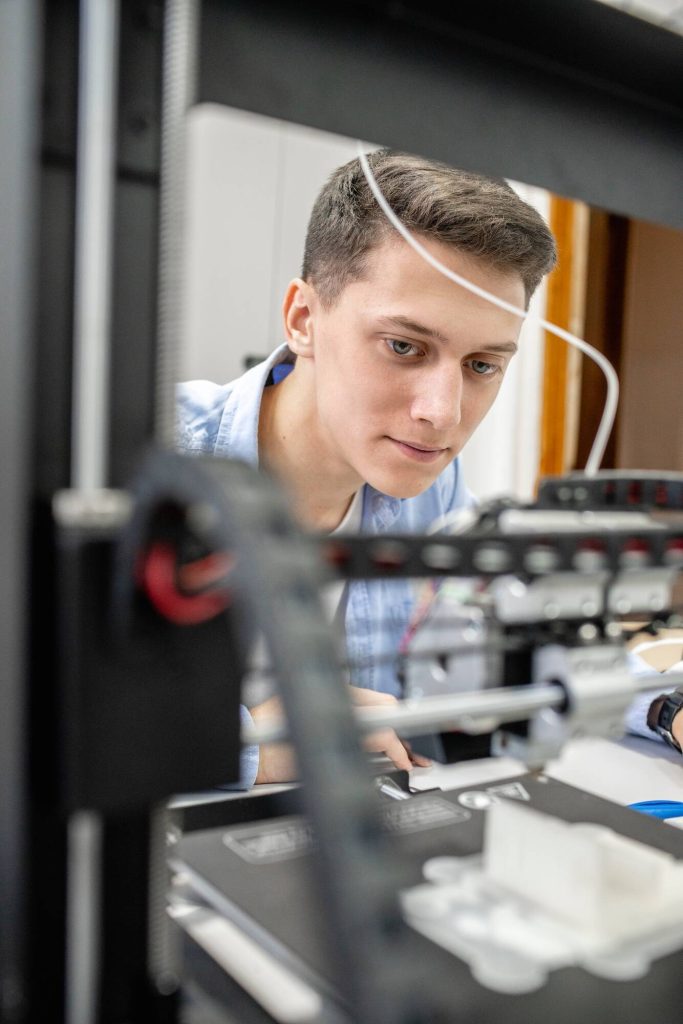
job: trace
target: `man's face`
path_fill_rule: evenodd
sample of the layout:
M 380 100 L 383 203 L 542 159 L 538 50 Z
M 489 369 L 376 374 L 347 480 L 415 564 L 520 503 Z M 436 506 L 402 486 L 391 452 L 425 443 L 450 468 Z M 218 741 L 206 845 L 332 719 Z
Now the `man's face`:
M 424 492 L 460 451 L 492 405 L 516 346 L 522 320 L 467 292 L 433 269 L 403 241 L 390 239 L 371 252 L 364 278 L 348 285 L 330 310 L 322 307 L 313 289 L 308 325 L 318 419 L 325 446 L 332 459 L 381 492 L 404 499 Z M 424 240 L 426 247 L 447 267 L 519 308 L 525 305 L 524 285 L 519 275 L 499 273 L 442 244 Z

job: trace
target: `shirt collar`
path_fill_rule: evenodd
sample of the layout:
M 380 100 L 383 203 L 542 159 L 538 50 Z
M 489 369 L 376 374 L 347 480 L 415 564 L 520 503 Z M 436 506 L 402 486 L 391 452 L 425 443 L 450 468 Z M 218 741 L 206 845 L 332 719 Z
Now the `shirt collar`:
M 386 495 L 374 489 L 370 485 L 366 485 L 367 494 L 365 507 L 369 512 L 373 528 L 377 532 L 383 532 L 388 531 L 398 518 L 401 510 L 402 500 L 397 498 Z
M 263 392 L 273 367 L 283 362 L 293 361 L 294 357 L 287 345 L 283 343 L 267 359 L 253 367 L 233 383 L 229 398 L 225 405 L 218 430 L 216 448 L 217 453 L 229 452 L 231 456 L 255 466 L 259 465 L 258 444 L 259 415 Z

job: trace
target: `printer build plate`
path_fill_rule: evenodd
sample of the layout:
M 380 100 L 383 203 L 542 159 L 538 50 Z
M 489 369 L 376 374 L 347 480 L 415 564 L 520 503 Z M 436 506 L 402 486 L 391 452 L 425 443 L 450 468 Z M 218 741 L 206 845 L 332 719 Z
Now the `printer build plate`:
M 172 866 L 185 875 L 198 898 L 224 916 L 296 976 L 321 994 L 332 1018 L 344 1007 L 336 993 L 330 955 L 331 939 L 312 873 L 312 831 L 302 816 L 288 817 L 195 833 L 182 838 L 172 852 Z M 452 1022 L 475 1020 L 480 1024 L 533 1024 L 552 1019 L 553 1024 L 575 1024 L 578 1018 L 593 1022 L 609 1018 L 612 1024 L 674 1024 L 680 1020 L 682 950 L 654 962 L 648 974 L 637 981 L 606 981 L 576 967 L 555 970 L 541 990 L 523 995 L 501 994 L 480 986 L 463 962 L 412 930 L 409 939 L 418 988 L 429 993 L 437 1010 L 433 1020 Z M 410 800 L 388 800 L 382 804 L 383 819 L 412 874 L 408 884 L 420 884 L 424 862 L 435 856 L 467 856 L 481 852 L 486 809 L 497 798 L 517 799 L 566 821 L 598 823 L 683 860 L 683 832 L 664 823 L 536 773 L 499 780 L 492 784 L 445 791 L 433 790 L 414 795 Z

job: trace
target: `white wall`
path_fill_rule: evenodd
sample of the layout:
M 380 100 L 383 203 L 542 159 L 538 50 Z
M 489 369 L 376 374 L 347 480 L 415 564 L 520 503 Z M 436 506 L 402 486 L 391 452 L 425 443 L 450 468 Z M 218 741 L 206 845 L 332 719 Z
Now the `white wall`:
M 184 300 L 184 343 L 179 361 L 182 379 L 203 378 L 223 382 L 240 375 L 246 355 L 266 355 L 283 340 L 279 307 L 288 281 L 300 273 L 306 227 L 313 202 L 324 180 L 335 168 L 357 155 L 354 140 L 210 104 L 195 107 L 189 117 L 189 146 L 186 267 L 187 291 Z
M 189 117 L 188 230 L 183 338 L 180 365 L 181 379 L 203 378 L 223 382 L 241 374 L 245 356 L 266 354 L 282 341 L 280 306 L 286 283 L 300 272 L 306 226 L 312 204 L 324 180 L 338 166 L 357 155 L 354 140 L 209 104 L 195 107 Z M 509 492 L 525 499 L 531 497 L 538 464 L 542 353 L 542 333 L 528 324 L 524 326 L 522 342 L 492 412 L 469 443 L 463 457 L 469 487 L 480 497 Z M 514 185 L 523 197 L 547 215 L 549 198 L 542 190 Z M 542 294 L 534 299 L 536 305 L 544 303 Z
M 539 465 L 544 332 L 538 326 L 528 321 L 523 325 L 518 352 L 513 359 L 493 408 L 466 446 L 462 458 L 468 485 L 475 495 L 481 500 L 506 493 L 527 501 L 533 497 Z M 520 196 L 538 210 L 547 220 L 550 202 L 550 195 L 541 189 L 511 182 Z M 545 285 L 533 297 L 529 312 L 538 316 L 545 316 Z

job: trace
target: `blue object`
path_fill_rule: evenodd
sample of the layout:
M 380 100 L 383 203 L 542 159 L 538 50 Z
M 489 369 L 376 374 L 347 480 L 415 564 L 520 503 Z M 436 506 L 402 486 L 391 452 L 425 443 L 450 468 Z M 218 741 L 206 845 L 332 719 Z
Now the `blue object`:
M 293 369 L 293 364 L 289 363 L 281 363 L 273 366 L 271 372 L 274 385 L 280 383 Z
M 671 818 L 683 817 L 683 802 L 678 801 L 656 800 L 648 800 L 634 803 L 629 805 L 630 808 L 639 812 L 664 820 Z

